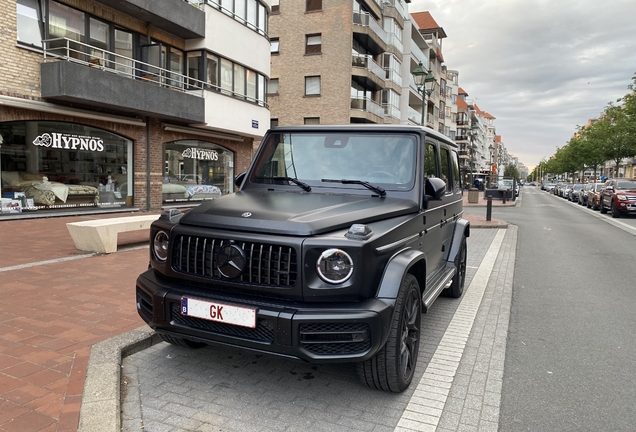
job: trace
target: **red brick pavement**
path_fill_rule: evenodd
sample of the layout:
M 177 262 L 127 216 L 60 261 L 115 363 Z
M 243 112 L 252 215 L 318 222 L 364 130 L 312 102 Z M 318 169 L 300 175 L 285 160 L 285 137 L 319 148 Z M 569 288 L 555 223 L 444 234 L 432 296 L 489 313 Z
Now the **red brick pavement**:
M 148 249 L 123 250 L 117 253 L 57 262 L 5 271 L 9 267 L 85 254 L 76 250 L 66 228 L 65 223 L 93 218 L 128 216 L 125 214 L 73 217 L 4 221 L 0 222 L 0 431 L 7 432 L 52 431 L 74 431 L 78 429 L 79 414 L 90 349 L 93 344 L 144 325 L 135 308 L 134 284 L 137 275 L 147 268 Z M 147 232 L 123 233 L 119 238 L 119 244 L 147 242 Z

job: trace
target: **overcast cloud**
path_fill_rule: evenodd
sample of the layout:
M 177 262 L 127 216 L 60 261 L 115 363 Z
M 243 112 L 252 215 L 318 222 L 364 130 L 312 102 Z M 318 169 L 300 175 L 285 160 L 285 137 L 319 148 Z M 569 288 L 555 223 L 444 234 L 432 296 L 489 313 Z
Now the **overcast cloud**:
M 625 95 L 636 71 L 636 0 L 411 0 L 409 12 L 429 11 L 448 36 L 441 44 L 447 69 L 459 71 L 459 83 L 480 108 L 496 117 L 495 126 L 509 152 L 518 157 L 519 161 L 532 168 L 543 158 L 548 158 L 570 140 L 578 125 L 584 125 L 589 118 L 597 118 L 608 103 Z

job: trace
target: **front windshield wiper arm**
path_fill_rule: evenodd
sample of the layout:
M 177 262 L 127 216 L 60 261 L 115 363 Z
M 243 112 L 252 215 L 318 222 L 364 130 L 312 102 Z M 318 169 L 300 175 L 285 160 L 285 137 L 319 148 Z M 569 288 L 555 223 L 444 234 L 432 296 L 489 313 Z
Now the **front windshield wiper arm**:
M 382 188 L 378 186 L 373 185 L 365 181 L 357 180 L 344 179 L 340 180 L 336 179 L 322 179 L 321 182 L 328 182 L 346 184 L 356 184 L 361 185 L 377 193 L 381 196 L 386 196 L 386 191 Z
M 311 192 L 311 186 L 301 181 L 296 178 L 283 176 L 269 176 L 267 177 L 263 176 L 265 177 L 257 177 L 257 179 L 262 180 L 279 180 L 290 181 L 297 185 L 307 192 Z

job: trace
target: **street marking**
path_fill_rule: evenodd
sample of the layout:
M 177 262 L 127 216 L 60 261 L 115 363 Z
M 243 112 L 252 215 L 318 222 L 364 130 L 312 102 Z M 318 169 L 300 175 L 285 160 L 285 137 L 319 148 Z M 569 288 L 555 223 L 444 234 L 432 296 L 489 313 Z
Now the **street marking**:
M 91 253 L 87 254 L 83 254 L 75 256 L 61 258 L 49 260 L 35 262 L 29 263 L 8 267 L 0 268 L 0 273 L 38 266 L 63 262 L 81 259 L 88 258 L 99 255 L 99 253 Z M 118 252 L 128 251 L 147 248 L 150 246 L 144 244 L 143 246 L 123 247 L 118 248 Z
M 462 300 L 426 369 L 397 425 L 396 430 L 433 431 L 438 426 L 443 410 L 439 409 L 433 410 L 422 401 L 434 396 L 435 400 L 441 404 L 445 404 L 448 396 L 469 336 L 497 257 L 506 233 L 506 229 L 499 229 L 469 286 L 465 291 Z M 449 355 L 449 350 L 453 351 L 456 355 Z M 439 369 L 443 369 L 444 373 L 440 374 Z

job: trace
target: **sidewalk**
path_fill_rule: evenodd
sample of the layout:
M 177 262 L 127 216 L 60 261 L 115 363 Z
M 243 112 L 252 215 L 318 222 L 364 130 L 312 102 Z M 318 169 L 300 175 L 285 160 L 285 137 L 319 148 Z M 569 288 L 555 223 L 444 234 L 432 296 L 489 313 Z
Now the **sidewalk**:
M 140 232 L 124 233 L 119 236 L 120 252 L 108 255 L 87 254 L 76 250 L 66 228 L 65 223 L 98 218 L 124 216 L 128 214 L 108 214 L 39 219 L 0 221 L 0 241 L 3 245 L 0 255 L 0 404 L 0 432 L 45 431 L 74 431 L 78 428 L 85 381 L 87 374 L 91 349 L 94 345 L 118 336 L 121 340 L 131 331 L 145 325 L 135 310 L 134 280 L 148 265 L 147 234 Z M 473 228 L 508 226 L 505 222 L 497 220 L 487 222 L 484 217 L 465 213 L 464 217 L 471 221 Z

